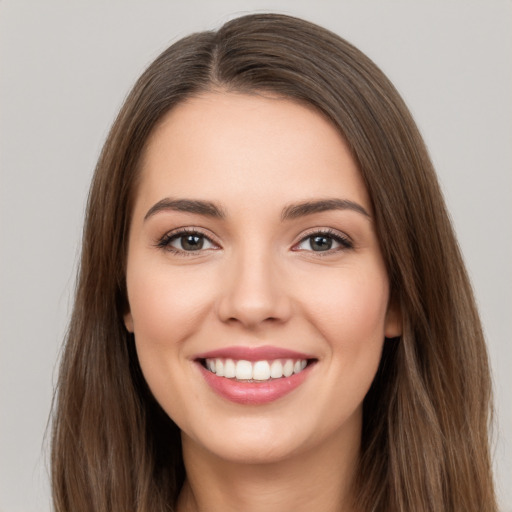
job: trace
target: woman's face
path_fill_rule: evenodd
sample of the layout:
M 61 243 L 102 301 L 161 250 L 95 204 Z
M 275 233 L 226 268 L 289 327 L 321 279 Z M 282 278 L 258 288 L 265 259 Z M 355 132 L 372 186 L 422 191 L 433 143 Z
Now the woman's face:
M 372 206 L 360 173 L 342 137 L 326 119 L 312 109 L 291 101 L 258 95 L 212 92 L 189 100 L 174 108 L 152 134 L 143 160 L 131 226 L 126 277 L 130 310 L 125 317 L 126 327 L 133 332 L 140 364 L 148 385 L 161 406 L 182 430 L 185 444 L 232 461 L 277 461 L 317 447 L 358 442 L 361 428 L 362 403 L 377 370 L 385 337 L 398 336 L 400 329 L 399 313 L 389 305 L 389 285 L 372 218 Z

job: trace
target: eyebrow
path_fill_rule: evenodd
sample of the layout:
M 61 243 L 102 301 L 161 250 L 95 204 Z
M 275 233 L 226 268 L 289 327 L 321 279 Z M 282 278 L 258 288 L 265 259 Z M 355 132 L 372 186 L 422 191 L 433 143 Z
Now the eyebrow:
M 344 199 L 332 198 L 334 199 L 326 199 L 311 201 L 307 201 L 300 203 L 292 204 L 284 208 L 281 215 L 281 220 L 289 220 L 304 216 L 310 215 L 321 212 L 332 210 L 351 210 L 370 218 L 370 215 L 365 208 L 356 202 Z
M 282 210 L 281 217 L 281 221 L 290 220 L 313 214 L 331 210 L 351 210 L 370 218 L 369 214 L 364 207 L 353 201 L 334 198 L 295 203 L 287 206 Z M 219 219 L 224 219 L 226 216 L 223 210 L 213 202 L 200 200 L 164 198 L 151 207 L 144 217 L 144 221 L 159 212 L 164 211 L 177 211 L 196 214 Z
M 221 208 L 209 201 L 184 199 L 178 199 L 164 198 L 151 207 L 146 214 L 144 218 L 144 221 L 159 212 L 164 211 L 177 211 L 197 214 L 210 217 L 222 219 L 225 215 Z

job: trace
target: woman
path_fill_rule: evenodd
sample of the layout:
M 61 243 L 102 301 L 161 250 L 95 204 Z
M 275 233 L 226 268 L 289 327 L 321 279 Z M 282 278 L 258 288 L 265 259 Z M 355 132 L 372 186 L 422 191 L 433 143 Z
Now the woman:
M 472 293 L 432 166 L 416 126 L 393 86 L 367 57 L 340 38 L 310 23 L 284 15 L 250 15 L 228 22 L 219 31 L 195 34 L 171 46 L 144 72 L 123 106 L 102 152 L 90 192 L 75 305 L 61 367 L 53 443 L 52 472 L 56 510 L 245 510 L 429 511 L 496 510 L 488 448 L 490 382 L 485 345 Z

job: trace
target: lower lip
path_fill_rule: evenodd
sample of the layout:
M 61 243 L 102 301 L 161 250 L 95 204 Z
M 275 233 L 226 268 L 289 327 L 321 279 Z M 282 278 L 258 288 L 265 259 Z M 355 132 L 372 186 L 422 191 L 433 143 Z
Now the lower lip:
M 197 363 L 205 380 L 212 390 L 222 397 L 232 402 L 247 405 L 259 405 L 269 403 L 275 401 L 291 392 L 301 385 L 308 376 L 313 365 L 309 364 L 305 369 L 300 372 L 289 377 L 285 377 L 259 382 L 245 382 L 218 376 L 205 368 L 201 363 Z

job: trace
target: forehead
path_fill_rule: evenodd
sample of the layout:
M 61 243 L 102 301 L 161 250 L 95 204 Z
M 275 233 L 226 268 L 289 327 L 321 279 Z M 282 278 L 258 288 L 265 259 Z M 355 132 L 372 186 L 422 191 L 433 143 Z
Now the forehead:
M 371 210 L 369 198 L 356 164 L 343 138 L 334 126 L 322 115 L 312 108 L 288 99 L 258 95 L 222 92 L 210 92 L 192 98 L 180 104 L 168 113 L 150 136 L 142 162 L 140 183 L 137 201 L 149 204 L 169 195 L 243 204 L 255 202 L 273 204 L 322 197 L 337 196 L 357 201 Z

